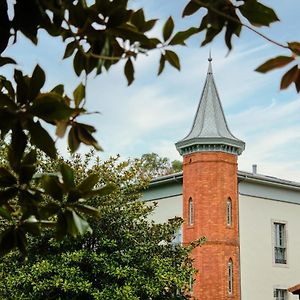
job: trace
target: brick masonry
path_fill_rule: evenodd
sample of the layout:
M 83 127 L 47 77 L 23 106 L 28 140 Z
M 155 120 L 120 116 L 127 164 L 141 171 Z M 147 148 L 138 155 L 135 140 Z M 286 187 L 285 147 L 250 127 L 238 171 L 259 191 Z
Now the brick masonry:
M 232 154 L 217 152 L 201 152 L 185 155 L 183 159 L 183 215 L 185 221 L 183 227 L 183 243 L 186 244 L 205 235 L 208 241 L 202 247 L 198 248 L 193 251 L 193 256 L 195 260 L 194 265 L 198 272 L 195 276 L 195 281 L 193 287 L 193 295 L 196 299 L 205 300 L 240 300 L 240 283 L 239 250 L 238 207 L 237 174 L 237 156 Z M 230 257 L 233 262 L 233 291 L 229 294 L 228 285 L 228 264 Z M 230 196 L 232 203 L 232 222 L 231 226 L 227 226 L 227 201 Z M 193 225 L 188 225 L 189 203 L 190 196 L 193 200 Z

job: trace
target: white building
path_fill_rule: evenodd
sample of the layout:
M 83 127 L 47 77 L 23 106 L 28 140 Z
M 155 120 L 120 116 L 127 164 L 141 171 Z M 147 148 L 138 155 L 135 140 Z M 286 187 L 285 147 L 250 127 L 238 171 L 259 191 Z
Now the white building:
M 237 157 L 244 149 L 244 143 L 233 136 L 229 131 L 214 81 L 210 62 L 208 74 L 191 132 L 188 136 L 176 144 L 177 148 L 183 156 L 184 161 L 183 172 L 160 177 L 153 180 L 148 191 L 144 192 L 144 201 L 158 201 L 158 207 L 153 216 L 155 221 L 162 222 L 177 215 L 185 219 L 182 231 L 183 242 L 186 243 L 205 234 L 209 241 L 195 255 L 195 264 L 199 271 L 194 284 L 194 295 L 197 299 L 206 300 L 229 299 L 240 300 L 265 300 L 270 299 L 285 300 L 300 299 L 286 290 L 300 283 L 300 183 L 293 182 L 259 174 L 254 166 L 252 173 L 238 171 L 235 162 Z

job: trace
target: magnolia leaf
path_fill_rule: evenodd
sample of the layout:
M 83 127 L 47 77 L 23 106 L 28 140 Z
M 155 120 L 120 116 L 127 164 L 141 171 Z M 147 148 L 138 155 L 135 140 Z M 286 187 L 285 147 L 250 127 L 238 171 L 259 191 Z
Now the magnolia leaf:
M 31 139 L 31 143 L 47 154 L 48 156 L 52 158 L 56 158 L 56 149 L 55 144 L 53 140 L 49 134 L 41 125 L 39 121 L 35 122 L 31 121 L 33 122 L 28 122 L 27 126 L 30 133 Z
M 127 80 L 129 86 L 134 80 L 134 68 L 132 62 L 130 58 L 128 58 L 124 68 L 124 72 L 127 79 Z
M 300 56 L 300 43 L 298 42 L 289 42 L 288 45 L 291 51 L 295 54 L 299 56 Z
M 29 110 L 32 114 L 49 122 L 65 120 L 69 119 L 73 113 L 73 109 L 70 108 L 65 102 L 62 96 L 52 92 L 53 93 L 48 93 L 42 94 L 36 98 L 33 104 Z
M 73 94 L 75 105 L 76 108 L 78 108 L 80 104 L 85 97 L 85 87 L 81 82 L 74 91 Z
M 18 191 L 19 190 L 15 187 L 10 187 L 4 190 L 0 190 L 0 205 L 6 204 L 8 200 L 12 199 L 13 198 L 17 195 Z
M 79 148 L 80 144 L 80 140 L 79 140 L 77 127 L 73 126 L 70 130 L 68 136 L 68 145 L 71 151 L 71 153 L 73 153 Z
M 64 59 L 70 57 L 74 52 L 77 46 L 77 41 L 73 41 L 69 43 L 66 47 L 65 52 L 63 58 Z
M 12 221 L 12 217 L 9 211 L 4 208 L 5 207 L 0 206 L 0 215 L 1 217 L 6 219 L 10 221 L 11 219 Z
M 78 123 L 76 127 L 79 141 L 83 142 L 84 144 L 93 146 L 96 150 L 103 151 L 102 147 L 98 144 L 96 140 L 90 133 L 86 128 L 85 126 L 78 125 Z
M 81 192 L 87 192 L 93 188 L 99 181 L 100 177 L 100 175 L 98 174 L 92 173 L 94 174 L 91 174 L 78 185 L 77 188 Z
M 47 194 L 48 194 L 53 198 L 60 201 L 63 199 L 63 191 L 61 186 L 59 182 L 57 177 L 46 175 L 44 175 L 41 180 L 42 186 Z
M 159 65 L 158 75 L 160 75 L 164 69 L 165 65 L 165 61 L 166 61 L 165 57 L 162 53 L 160 60 Z
M 288 88 L 289 85 L 297 80 L 300 73 L 299 70 L 298 65 L 293 66 L 290 70 L 285 73 L 281 80 L 280 89 L 284 89 Z M 299 92 L 298 89 L 297 91 Z
M 60 166 L 60 170 L 62 175 L 64 185 L 69 189 L 75 187 L 74 172 L 72 168 L 68 165 L 66 163 L 62 163 Z
M 163 28 L 163 35 L 164 41 L 167 41 L 170 37 L 173 32 L 174 28 L 174 22 L 171 16 L 170 16 L 166 22 Z
M 65 120 L 61 121 L 57 121 L 56 124 L 56 129 L 55 133 L 59 138 L 63 138 L 67 129 L 68 125 L 69 125 L 69 121 L 64 121 Z
M 50 91 L 57 94 L 61 96 L 64 94 L 64 85 L 60 84 L 56 86 Z
M 243 5 L 239 6 L 238 8 L 244 17 L 247 18 L 250 23 L 254 26 L 268 26 L 272 23 L 278 21 L 279 21 L 279 19 L 273 9 L 262 4 L 255 0 L 253 1 L 245 1 Z
M 90 226 L 86 220 L 81 217 L 73 210 L 67 209 L 65 213 L 65 215 L 67 223 L 67 230 L 70 235 L 74 237 L 76 237 L 80 235 L 83 235 L 88 232 L 92 234 L 92 230 Z
M 282 56 L 278 56 L 267 61 L 261 65 L 257 68 L 254 70 L 261 73 L 265 73 L 274 69 L 283 67 L 288 64 L 294 60 L 294 57 Z
M 8 187 L 13 185 L 17 183 L 17 179 L 4 167 L 0 167 L 0 187 Z
M 185 45 L 185 40 L 189 38 L 191 36 L 197 33 L 199 33 L 199 28 L 193 27 L 190 28 L 184 31 L 180 31 L 176 33 L 169 43 L 169 45 Z
M 16 64 L 16 61 L 13 59 L 9 57 L 1 57 L 0 55 L 0 67 L 7 64 Z
M 3 256 L 12 250 L 16 247 L 16 241 L 15 230 L 15 226 L 12 226 L 7 229 L 1 232 L 0 237 L 0 257 Z
M 77 211 L 81 213 L 83 213 L 89 216 L 98 217 L 100 217 L 100 213 L 99 209 L 96 208 L 88 205 L 77 203 L 73 204 L 70 204 L 67 206 L 73 208 Z
M 166 59 L 170 64 L 171 65 L 175 68 L 179 70 L 180 70 L 180 62 L 178 57 L 176 53 L 170 50 L 166 50 L 165 53 L 165 57 Z
M 198 4 L 193 0 L 191 0 L 185 7 L 183 11 L 182 16 L 183 17 L 191 15 L 198 11 L 202 6 Z
M 32 76 L 30 80 L 29 87 L 29 94 L 28 96 L 29 100 L 33 100 L 40 92 L 40 90 L 43 86 L 45 82 L 45 74 L 44 72 L 39 65 L 36 65 L 36 66 L 33 72 Z
M 82 193 L 82 197 L 87 198 L 98 196 L 106 196 L 113 192 L 116 189 L 116 185 L 111 183 L 110 183 L 98 189 L 91 190 L 87 191 L 84 193 Z

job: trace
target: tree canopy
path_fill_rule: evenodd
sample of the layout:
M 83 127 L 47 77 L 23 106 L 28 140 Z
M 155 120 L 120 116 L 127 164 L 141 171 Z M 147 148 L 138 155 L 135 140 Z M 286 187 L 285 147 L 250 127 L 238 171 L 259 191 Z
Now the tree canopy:
M 74 183 L 78 184 L 93 174 L 101 174 L 100 182 L 95 185 L 114 184 L 115 190 L 109 194 L 92 197 L 85 202 L 85 210 L 89 207 L 97 207 L 101 213 L 95 218 L 87 218 L 94 231 L 76 239 L 65 237 L 61 242 L 53 239 L 53 229 L 48 229 L 40 236 L 31 237 L 28 241 L 29 256 L 25 262 L 17 251 L 11 253 L 0 260 L 0 299 L 7 299 L 131 299 L 186 299 L 190 298 L 188 291 L 189 281 L 194 272 L 189 254 L 194 247 L 202 243 L 203 239 L 184 247 L 179 244 L 174 244 L 173 240 L 178 228 L 183 221 L 179 218 L 175 218 L 163 224 L 155 224 L 151 219 L 151 214 L 155 208 L 155 204 L 149 205 L 143 202 L 138 201 L 142 191 L 147 186 L 148 180 L 142 176 L 143 170 L 142 162 L 138 160 L 124 161 L 120 162 L 116 157 L 104 162 L 97 159 L 95 164 L 89 163 L 94 155 L 88 154 L 83 161 L 79 155 L 73 155 L 73 159 L 66 162 L 74 176 Z M 62 159 L 55 161 L 44 158 L 39 164 L 39 168 L 45 172 L 59 172 Z M 54 205 L 53 200 L 49 198 L 43 203 L 49 207 Z
M 37 160 L 35 148 L 39 149 L 54 160 L 57 155 L 55 140 L 48 132 L 48 127 L 54 127 L 58 138 L 67 137 L 69 149 L 74 153 L 82 143 L 101 151 L 101 147 L 94 137 L 96 127 L 80 122 L 80 116 L 90 113 L 85 109 L 86 95 L 86 85 L 84 80 L 69 96 L 64 92 L 64 84 L 60 84 L 47 91 L 43 89 L 46 77 L 44 70 L 37 64 L 31 74 L 23 74 L 18 65 L 18 58 L 4 56 L 5 50 L 18 41 L 21 33 L 35 44 L 38 44 L 39 31 L 43 31 L 52 37 L 59 37 L 65 47 L 64 59 L 72 59 L 74 71 L 79 76 L 84 73 L 85 79 L 92 72 L 98 75 L 124 60 L 124 73 L 130 85 L 134 79 L 135 58 L 153 51 L 159 51 L 158 74 L 162 73 L 166 63 L 180 71 L 180 59 L 174 50 L 174 46 L 184 46 L 188 38 L 194 35 L 205 34 L 201 46 L 208 44 L 218 35 L 223 35 L 226 46 L 231 51 L 233 36 L 239 36 L 242 30 L 249 29 L 282 48 L 290 53 L 269 60 L 258 68 L 258 72 L 265 72 L 291 64 L 291 68 L 281 79 L 281 89 L 285 88 L 294 83 L 299 93 L 300 87 L 300 74 L 297 61 L 300 54 L 300 42 L 293 41 L 282 44 L 271 40 L 257 31 L 260 26 L 269 26 L 280 19 L 273 9 L 256 0 L 235 1 L 219 0 L 191 0 L 187 2 L 182 14 L 184 18 L 197 14 L 200 22 L 182 31 L 177 31 L 173 18 L 169 17 L 164 23 L 161 36 L 155 33 L 157 19 L 147 19 L 145 10 L 131 8 L 128 0 L 97 0 L 93 1 L 77 0 L 16 0 L 13 4 L 7 0 L 0 0 L 0 67 L 9 64 L 16 66 L 13 78 L 6 78 L 0 74 L 0 136 L 8 146 L 4 164 L 0 168 L 0 217 L 6 220 L 0 236 L 0 254 L 2 255 L 17 247 L 26 256 L 28 234 L 38 233 L 44 226 L 56 226 L 56 237 L 62 237 L 66 234 L 76 236 L 91 230 L 84 217 L 79 217 L 78 210 L 84 211 L 85 216 L 96 215 L 100 212 L 82 207 L 81 199 L 87 199 L 97 193 L 110 192 L 110 187 L 103 186 L 98 189 L 93 189 L 98 179 L 98 175 L 89 177 L 77 185 L 73 181 L 73 174 L 66 164 L 62 163 L 58 173 L 37 175 Z M 50 198 L 57 202 L 54 210 L 49 207 L 45 210 L 41 205 L 45 198 Z

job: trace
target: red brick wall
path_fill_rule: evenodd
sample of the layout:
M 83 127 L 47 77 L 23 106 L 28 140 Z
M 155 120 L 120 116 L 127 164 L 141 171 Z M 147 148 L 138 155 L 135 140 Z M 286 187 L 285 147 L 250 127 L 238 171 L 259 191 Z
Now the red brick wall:
M 238 212 L 237 171 L 237 159 L 236 155 L 219 152 L 204 152 L 190 154 L 185 156 L 183 162 L 183 215 L 185 221 L 183 227 L 183 243 L 188 243 L 202 236 L 206 236 L 207 240 L 206 244 L 200 248 L 194 250 L 193 253 L 195 260 L 194 264 L 198 272 L 195 276 L 196 280 L 193 287 L 193 294 L 196 299 L 205 300 L 221 300 L 226 299 L 239 300 L 240 298 L 239 243 Z M 233 265 L 233 294 L 228 294 L 228 261 L 232 257 Z M 193 200 L 194 221 L 192 226 L 188 224 L 188 203 L 191 196 Z M 230 196 L 232 203 L 232 226 L 227 226 L 227 200 Z

